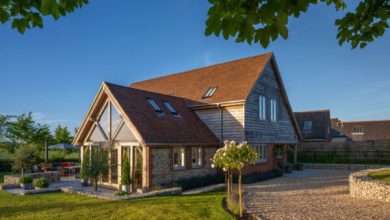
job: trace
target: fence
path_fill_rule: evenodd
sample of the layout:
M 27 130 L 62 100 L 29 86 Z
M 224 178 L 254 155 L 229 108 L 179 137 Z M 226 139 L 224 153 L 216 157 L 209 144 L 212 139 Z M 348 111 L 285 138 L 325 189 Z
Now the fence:
M 314 163 L 346 163 L 379 164 L 390 164 L 390 141 L 375 141 L 357 142 L 349 141 L 351 142 L 343 143 L 320 142 L 314 143 L 302 143 L 299 148 L 298 154 L 298 158 L 300 162 Z

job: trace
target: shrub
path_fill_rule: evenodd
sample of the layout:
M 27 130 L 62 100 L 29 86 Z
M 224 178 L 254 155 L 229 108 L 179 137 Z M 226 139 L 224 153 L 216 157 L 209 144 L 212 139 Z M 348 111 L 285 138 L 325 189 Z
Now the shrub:
M 127 154 L 125 152 L 123 164 L 121 172 L 121 176 L 122 176 L 121 180 L 121 184 L 127 186 L 131 184 L 130 170 L 130 166 Z
M 33 181 L 32 177 L 28 175 L 23 175 L 19 180 L 19 184 L 25 184 L 32 183 Z
M 125 191 L 119 190 L 115 192 L 115 195 L 122 196 L 127 194 L 127 192 Z
M 224 175 L 222 173 L 218 173 L 214 175 L 208 175 L 200 177 L 194 177 L 178 180 L 171 184 L 163 184 L 155 187 L 161 189 L 169 187 L 173 187 L 177 186 L 182 187 L 183 191 L 196 188 L 215 184 L 224 183 L 225 179 Z
M 266 180 L 271 179 L 277 177 L 279 177 L 283 175 L 283 171 L 282 170 L 278 168 L 274 168 L 274 169 L 264 172 L 257 172 L 249 174 L 243 176 L 243 182 L 244 184 L 248 184 Z M 233 181 L 236 182 L 237 182 L 237 178 L 236 175 Z
M 43 188 L 47 188 L 49 185 L 49 183 L 47 179 L 43 178 L 38 178 L 40 179 L 36 179 L 33 181 L 33 185 L 34 187 Z

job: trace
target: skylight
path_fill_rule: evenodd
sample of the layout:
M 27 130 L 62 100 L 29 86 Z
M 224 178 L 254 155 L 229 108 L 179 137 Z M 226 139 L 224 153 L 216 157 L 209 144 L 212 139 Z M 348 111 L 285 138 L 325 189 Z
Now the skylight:
M 164 102 L 165 105 L 172 114 L 177 114 L 176 110 L 174 109 L 172 105 L 168 102 Z
M 147 100 L 152 107 L 153 107 L 156 112 L 162 112 L 162 110 L 161 109 L 153 99 L 147 98 Z
M 215 92 L 217 88 L 218 87 L 210 87 L 207 91 L 203 97 L 204 98 L 210 98 Z
M 304 126 L 303 130 L 306 131 L 311 131 L 312 129 L 312 121 L 306 121 L 304 122 Z

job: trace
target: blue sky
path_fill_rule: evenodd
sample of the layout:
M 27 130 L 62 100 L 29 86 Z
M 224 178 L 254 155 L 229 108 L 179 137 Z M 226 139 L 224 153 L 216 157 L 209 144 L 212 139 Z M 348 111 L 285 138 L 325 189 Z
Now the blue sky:
M 311 7 L 308 12 L 298 19 L 290 19 L 289 24 L 289 40 L 279 39 L 265 50 L 259 45 L 250 45 L 203 35 L 209 6 L 207 0 L 137 1 L 114 1 L 93 1 L 78 11 L 57 21 L 46 19 L 44 28 L 31 30 L 22 35 L 11 29 L 9 25 L 0 25 L 0 100 L 0 114 L 19 114 L 33 112 L 36 120 L 54 127 L 59 123 L 73 128 L 78 127 L 87 111 L 102 81 L 107 81 L 123 85 L 127 85 L 137 81 L 272 51 L 275 55 L 294 111 L 321 109 L 330 109 L 333 117 L 338 117 L 344 120 L 359 120 L 390 119 L 390 34 L 388 29 L 386 34 L 364 49 L 351 50 L 349 45 L 339 46 L 336 39 L 335 19 L 342 16 L 344 12 L 336 12 L 334 7 L 318 6 Z M 348 4 L 351 9 L 355 6 Z

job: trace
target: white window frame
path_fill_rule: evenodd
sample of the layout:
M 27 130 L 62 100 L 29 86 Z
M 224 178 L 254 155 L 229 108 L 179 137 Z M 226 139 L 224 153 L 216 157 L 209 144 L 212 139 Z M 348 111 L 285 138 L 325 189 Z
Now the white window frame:
M 194 168 L 198 168 L 202 167 L 203 163 L 202 157 L 203 151 L 202 147 L 200 146 L 196 146 L 191 148 L 191 159 L 192 167 Z M 195 161 L 196 161 L 194 164 L 194 156 L 193 158 L 194 154 L 194 149 L 195 151 Z
M 174 170 L 181 170 L 186 169 L 186 164 L 185 157 L 186 159 L 185 151 L 185 147 L 178 146 L 180 147 L 174 147 L 173 150 L 172 158 L 173 160 L 173 166 Z M 175 155 L 174 157 L 175 152 L 176 150 L 178 154 L 177 161 L 175 161 Z
M 273 99 L 270 100 L 270 105 L 271 121 L 276 122 L 277 120 L 278 113 L 277 115 L 278 108 L 277 101 L 278 100 Z
M 266 120 L 266 98 L 263 96 L 259 96 L 259 119 L 262 120 Z
M 352 134 L 364 134 L 364 130 L 363 126 L 358 126 L 360 127 L 354 127 L 352 131 Z
M 267 152 L 267 148 L 266 144 L 262 144 L 258 145 L 255 145 L 253 146 L 258 154 L 258 158 L 255 161 L 255 163 L 262 163 L 267 162 L 267 156 L 268 158 Z

